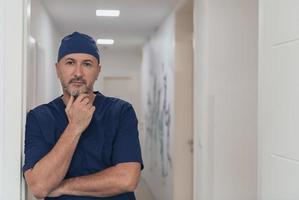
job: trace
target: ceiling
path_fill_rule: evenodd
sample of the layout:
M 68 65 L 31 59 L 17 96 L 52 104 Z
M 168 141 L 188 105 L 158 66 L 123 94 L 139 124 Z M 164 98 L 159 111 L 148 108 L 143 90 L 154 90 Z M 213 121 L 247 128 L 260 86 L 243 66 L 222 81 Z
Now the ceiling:
M 43 4 L 53 20 L 61 34 L 65 35 L 71 33 L 76 30 L 89 34 L 95 38 L 111 38 L 115 40 L 115 45 L 108 47 L 109 49 L 140 48 L 144 42 L 156 29 L 161 23 L 172 11 L 180 0 L 42 0 Z M 95 15 L 96 9 L 120 9 L 120 17 L 116 18 L 98 17 Z

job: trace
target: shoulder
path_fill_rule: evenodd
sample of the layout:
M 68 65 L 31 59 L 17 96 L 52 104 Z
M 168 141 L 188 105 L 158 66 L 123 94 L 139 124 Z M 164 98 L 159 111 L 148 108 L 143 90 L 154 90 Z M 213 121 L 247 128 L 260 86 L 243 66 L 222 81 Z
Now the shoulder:
M 135 111 L 131 103 L 128 102 L 124 100 L 118 98 L 112 97 L 108 97 L 108 101 L 112 102 L 111 103 L 111 108 L 110 106 L 111 112 L 113 112 L 115 116 L 117 116 L 120 121 L 120 122 L 128 120 L 136 120 L 137 122 L 137 119 Z
M 28 113 L 29 117 L 30 115 L 34 116 L 37 120 L 48 118 L 52 116 L 56 111 L 58 106 L 57 98 L 52 101 L 48 103 L 44 104 L 42 104 L 29 111 Z
M 128 107 L 132 107 L 132 105 L 128 102 L 122 99 L 114 97 L 105 97 L 105 101 L 107 105 L 109 105 L 114 108 L 116 108 L 123 109 Z
M 128 102 L 122 99 L 115 97 L 106 96 L 100 93 L 97 93 L 97 94 L 100 100 L 101 99 L 100 103 L 102 107 L 106 110 L 106 109 L 113 110 L 118 110 L 120 111 L 127 108 L 132 107 L 131 103 Z
M 114 118 L 121 118 L 121 116 L 125 115 L 128 111 L 134 113 L 135 113 L 132 104 L 122 99 L 114 97 L 105 96 L 101 94 L 100 93 L 102 101 L 99 103 L 97 109 L 100 115 L 104 115 L 113 117 Z

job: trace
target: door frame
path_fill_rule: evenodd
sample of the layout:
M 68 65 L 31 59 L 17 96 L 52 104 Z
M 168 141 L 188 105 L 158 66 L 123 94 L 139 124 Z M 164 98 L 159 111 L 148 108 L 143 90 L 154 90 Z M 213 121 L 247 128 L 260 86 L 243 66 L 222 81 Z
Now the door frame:
M 1 160 L 5 161 L 0 166 L 1 173 L 0 194 L 1 199 L 18 199 L 25 200 L 25 195 L 24 188 L 25 184 L 21 170 L 23 157 L 23 136 L 26 113 L 25 111 L 26 97 L 26 70 L 28 35 L 28 28 L 30 12 L 30 0 L 0 0 L 2 5 L 0 9 L 3 14 L 3 18 L 1 20 L 3 30 L 1 35 L 3 43 L 0 44 L 4 54 L 2 58 L 1 65 L 3 74 L 1 76 L 2 78 L 1 97 L 1 138 L 0 143 L 2 150 Z

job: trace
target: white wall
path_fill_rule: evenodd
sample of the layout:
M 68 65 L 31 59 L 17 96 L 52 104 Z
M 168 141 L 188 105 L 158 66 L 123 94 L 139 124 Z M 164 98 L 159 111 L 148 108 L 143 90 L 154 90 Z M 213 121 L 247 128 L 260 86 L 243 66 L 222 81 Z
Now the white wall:
M 193 81 L 192 72 L 193 68 L 192 33 L 192 1 L 188 1 L 188 6 L 184 3 L 178 5 L 176 9 L 167 18 L 150 38 L 144 46 L 142 72 L 143 99 L 142 106 L 145 136 L 144 145 L 144 158 L 145 162 L 144 179 L 157 200 L 173 200 L 177 199 L 192 200 L 192 179 L 193 175 L 192 170 L 192 150 L 193 126 L 193 117 L 192 113 L 193 107 L 192 90 Z
M 195 190 L 194 199 L 211 200 L 253 200 L 257 198 L 257 81 L 258 23 L 258 0 L 251 1 L 243 0 L 195 0 L 195 43 L 195 68 L 194 74 L 195 86 L 194 90 L 195 148 Z
M 1 111 L 4 110 L 4 64 L 4 15 L 4 1 L 2 0 L 0 0 L 0 109 Z M 2 162 L 3 158 L 3 145 L 2 143 L 4 139 L 4 116 L 5 118 L 4 112 L 1 112 L 0 115 L 0 159 Z M 0 199 L 3 199 L 2 185 L 2 181 L 0 181 Z M 0 180 L 3 180 L 2 173 L 2 166 L 0 163 Z
M 213 176 L 213 154 L 211 140 L 208 136 L 208 128 L 209 120 L 206 113 L 208 112 L 208 74 L 208 52 L 207 52 L 209 43 L 208 38 L 209 34 L 208 25 L 208 5 L 207 1 L 199 0 L 194 0 L 194 9 L 193 18 L 194 34 L 193 38 L 194 52 L 194 89 L 194 99 L 193 103 L 194 107 L 194 164 L 193 172 L 194 170 L 193 200 L 212 200 Z
M 102 70 L 101 74 L 102 76 L 106 76 L 115 75 L 115 76 L 130 75 L 140 71 L 141 67 L 140 67 L 142 55 L 142 49 L 133 48 L 131 49 L 127 49 L 113 50 L 107 49 L 101 50 L 101 47 L 100 49 L 100 54 L 101 58 Z
M 299 149 L 298 142 L 299 138 L 298 134 L 299 128 L 298 124 L 299 118 L 299 92 L 298 88 L 299 84 L 298 80 L 299 70 L 299 11 L 299 2 L 292 0 L 279 0 L 275 1 L 265 0 L 260 0 L 260 17 L 259 22 L 260 26 L 259 77 L 259 145 L 259 200 L 294 200 L 299 199 L 299 192 L 298 188 L 299 182 Z
M 174 110 L 175 114 L 173 117 L 175 126 L 174 131 L 175 135 L 174 137 L 173 152 L 174 184 L 174 188 L 173 190 L 174 196 L 173 200 L 192 200 L 193 194 L 193 126 L 193 50 L 192 46 L 193 38 L 193 20 L 192 1 L 187 1 L 179 7 L 176 12 L 175 23 L 175 69 L 174 92 L 174 103 L 175 107 Z
M 173 200 L 173 168 L 171 159 L 174 155 L 172 153 L 173 138 L 174 119 L 173 121 L 174 111 L 174 107 L 173 103 L 174 97 L 174 93 L 175 47 L 175 17 L 173 13 L 160 26 L 156 33 L 152 35 L 145 45 L 143 51 L 142 76 L 142 100 L 142 120 L 144 124 L 145 140 L 143 141 L 144 145 L 144 156 L 145 169 L 142 173 L 146 183 L 149 187 L 157 200 Z M 171 117 L 169 131 L 165 125 L 165 121 L 170 114 Z M 170 113 L 164 112 L 165 108 L 162 107 L 165 99 L 166 101 Z M 164 77 L 168 77 L 166 81 L 164 81 Z M 148 103 L 149 99 L 151 101 L 150 106 Z M 167 89 L 163 87 L 167 85 Z M 156 83 L 155 88 L 154 87 L 155 81 Z M 170 135 L 167 134 L 168 130 Z M 159 96 L 159 90 L 161 96 Z
M 37 100 L 37 104 L 46 103 L 50 101 L 59 95 L 61 95 L 61 87 L 59 82 L 56 76 L 55 67 L 55 63 L 57 60 L 57 54 L 60 41 L 63 36 L 60 35 L 58 30 L 48 14 L 41 1 L 37 0 L 31 0 L 31 21 L 30 28 L 31 36 L 36 40 L 37 46 Z
M 0 198 L 16 200 L 22 198 L 21 193 L 21 146 L 23 126 L 22 121 L 23 114 L 22 105 L 22 85 L 23 77 L 22 73 L 24 69 L 23 60 L 23 43 L 24 31 L 23 27 L 24 23 L 24 0 L 0 0 L 0 6 L 1 14 L 0 43 L 1 59 L 0 63 L 1 73 L 1 85 L 0 89 L 1 95 L 1 102 L 0 106 L 1 110 L 0 144 L 1 162 L 0 168 L 1 172 L 0 186 Z
M 102 69 L 99 80 L 95 84 L 95 89 L 103 92 L 103 79 L 109 77 L 129 77 L 132 81 L 132 93 L 134 101 L 129 103 L 132 103 L 139 119 L 141 115 L 140 113 L 141 107 L 140 101 L 141 103 L 141 89 L 140 85 L 141 77 L 140 79 L 141 71 L 141 65 L 142 53 L 141 49 L 135 48 L 130 49 L 126 49 L 114 50 L 107 49 L 101 50 L 100 48 L 100 53 Z

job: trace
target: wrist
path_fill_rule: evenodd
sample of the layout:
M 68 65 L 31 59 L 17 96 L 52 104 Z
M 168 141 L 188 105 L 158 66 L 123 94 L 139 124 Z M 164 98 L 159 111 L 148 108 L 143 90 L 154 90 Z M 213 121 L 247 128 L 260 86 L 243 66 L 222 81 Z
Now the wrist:
M 59 197 L 63 195 L 65 195 L 64 189 L 63 185 L 64 187 L 64 181 L 62 181 L 59 185 L 58 187 L 57 187 L 48 194 L 47 197 Z
M 60 191 L 61 195 L 69 195 L 73 194 L 69 191 L 71 190 L 70 188 L 70 184 L 73 178 L 68 178 L 70 179 L 66 179 L 62 181 L 59 188 L 60 188 L 59 191 L 60 189 L 59 193 Z
M 67 127 L 68 132 L 70 132 L 72 134 L 77 135 L 81 135 L 82 131 L 80 129 L 76 124 L 70 123 L 69 123 Z
M 59 187 L 59 191 L 60 195 L 66 195 L 66 182 L 68 181 L 64 180 L 63 180 L 60 185 Z

